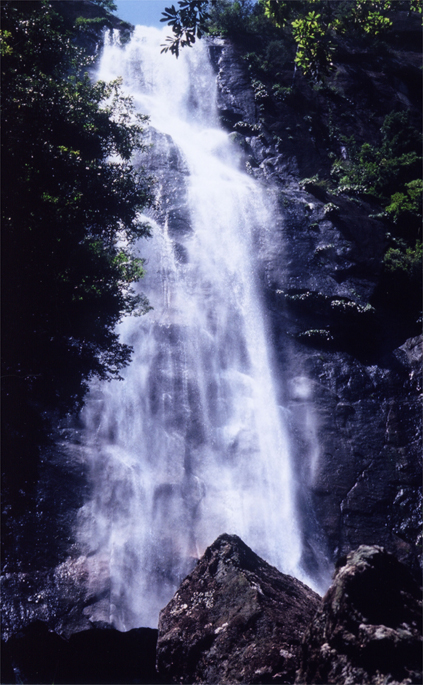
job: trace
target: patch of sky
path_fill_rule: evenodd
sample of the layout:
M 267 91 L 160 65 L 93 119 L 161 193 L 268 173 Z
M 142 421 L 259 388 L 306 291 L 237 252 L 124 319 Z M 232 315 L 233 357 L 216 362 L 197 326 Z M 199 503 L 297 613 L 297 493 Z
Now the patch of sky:
M 159 21 L 162 17 L 162 13 L 165 8 L 177 3 L 171 0 L 114 0 L 117 7 L 115 14 L 121 19 L 135 25 L 153 26 L 161 29 L 165 25 Z

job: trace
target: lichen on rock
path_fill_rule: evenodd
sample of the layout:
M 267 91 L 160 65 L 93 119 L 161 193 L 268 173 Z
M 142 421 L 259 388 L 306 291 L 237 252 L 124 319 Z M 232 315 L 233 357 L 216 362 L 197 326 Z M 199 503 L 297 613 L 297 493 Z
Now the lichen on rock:
M 206 551 L 194 570 L 183 582 L 176 594 L 160 614 L 157 653 L 158 672 L 165 678 L 177 682 L 202 683 L 278 683 L 293 682 L 299 663 L 299 649 L 302 635 L 320 603 L 319 596 L 298 580 L 283 574 L 259 557 L 236 536 L 223 534 Z

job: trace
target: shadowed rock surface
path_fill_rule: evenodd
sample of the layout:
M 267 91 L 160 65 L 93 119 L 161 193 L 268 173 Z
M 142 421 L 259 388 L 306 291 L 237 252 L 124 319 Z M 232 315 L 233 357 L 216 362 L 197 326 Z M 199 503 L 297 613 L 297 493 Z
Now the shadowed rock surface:
M 347 136 L 354 135 L 358 144 L 378 141 L 384 118 L 389 112 L 407 109 L 416 127 L 421 130 L 421 77 L 417 77 L 422 53 L 420 18 L 397 14 L 394 31 L 386 37 L 387 52 L 382 60 L 364 45 L 341 42 L 336 59 L 336 69 L 321 91 L 297 73 L 294 97 L 276 98 L 269 82 L 265 99 L 251 87 L 241 46 L 227 40 L 214 40 L 210 51 L 216 69 L 222 122 L 245 155 L 245 166 L 251 175 L 278 190 L 281 222 L 271 227 L 268 242 L 261 236 L 257 246 L 262 266 L 263 295 L 267 302 L 275 352 L 276 377 L 285 377 L 286 385 L 281 391 L 281 404 L 289 410 L 293 465 L 300 485 L 299 508 L 303 528 L 304 564 L 312 575 L 326 556 L 332 561 L 363 544 L 379 544 L 417 571 L 421 526 L 421 382 L 422 354 L 421 324 L 407 310 L 415 297 L 420 301 L 421 290 L 390 288 L 383 271 L 383 257 L 388 245 L 387 226 L 375 216 L 375 207 L 368 198 L 352 198 L 345 194 L 332 195 L 327 184 L 317 184 L 304 177 L 330 178 L 331 158 L 343 156 L 342 138 L 333 137 L 333 123 Z M 280 75 L 286 88 L 292 87 L 292 69 Z
M 341 561 L 333 582 L 325 596 L 321 607 L 314 618 L 305 636 L 303 646 L 302 666 L 296 681 L 298 685 L 306 683 L 337 683 L 344 685 L 359 683 L 376 685 L 386 683 L 403 685 L 422 682 L 421 591 L 406 567 L 380 546 L 362 546 Z
M 156 630 L 141 628 L 122 633 L 104 624 L 72 635 L 67 640 L 51 631 L 46 623 L 36 621 L 2 645 L 1 683 L 67 684 L 170 683 L 275 683 L 361 685 L 414 685 L 422 682 L 421 591 L 408 568 L 381 547 L 363 545 L 340 561 L 333 583 L 323 599 L 298 580 L 283 574 L 260 558 L 236 536 L 224 534 L 211 545 L 161 614 L 158 641 Z M 158 673 L 156 669 L 156 640 Z
M 158 679 L 155 667 L 155 650 L 157 630 L 142 628 L 123 633 L 106 626 L 76 633 L 67 640 L 49 630 L 47 624 L 37 620 L 19 634 L 2 644 L 2 659 L 1 684 L 6 685 L 13 683 L 31 683 L 38 685 L 46 683 L 67 684 L 105 684 L 132 683 L 144 684 L 164 683 L 163 679 Z
M 160 676 L 173 682 L 194 683 L 293 683 L 299 663 L 299 647 L 304 632 L 321 602 L 319 596 L 298 580 L 283 574 L 260 558 L 236 536 L 223 534 L 206 551 L 194 570 L 182 583 L 176 594 L 160 615 L 157 651 L 157 665 Z

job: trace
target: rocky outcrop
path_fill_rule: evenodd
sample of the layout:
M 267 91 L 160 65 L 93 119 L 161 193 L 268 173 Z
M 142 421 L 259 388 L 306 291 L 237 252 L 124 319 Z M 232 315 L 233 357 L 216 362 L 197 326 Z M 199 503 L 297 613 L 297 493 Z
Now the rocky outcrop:
M 296 681 L 298 685 L 305 683 L 380 685 L 385 682 L 407 684 L 422 682 L 421 592 L 407 568 L 394 557 L 380 547 L 361 546 L 340 562 L 333 583 L 323 599 L 322 604 L 304 638 L 301 670 Z
M 184 580 L 176 594 L 160 615 L 157 651 L 157 667 L 161 676 L 174 682 L 193 683 L 278 683 L 293 682 L 299 663 L 299 648 L 303 633 L 320 603 L 319 596 L 298 580 L 283 574 L 260 558 L 236 536 L 223 534 L 209 547 L 192 573 Z
M 411 685 L 422 681 L 421 592 L 409 569 L 381 547 L 362 546 L 339 561 L 333 582 L 323 599 L 298 580 L 283 574 L 260 558 L 236 536 L 224 534 L 211 545 L 161 614 L 159 631 L 141 628 L 122 633 L 103 623 L 65 638 L 51 631 L 46 623 L 37 620 L 2 644 L 1 683 L 102 683 L 158 683 L 196 683 L 201 684 L 270 683 L 365 685 Z
M 421 629 L 421 591 L 408 568 L 380 546 L 362 546 L 339 561 L 333 582 L 323 599 L 297 580 L 279 572 L 257 556 L 238 537 L 225 534 L 219 537 L 207 550 L 195 569 L 184 581 L 172 600 L 161 613 L 157 649 L 157 664 L 160 677 L 174 683 L 275 683 L 360 685 L 410 685 L 421 681 L 422 646 Z

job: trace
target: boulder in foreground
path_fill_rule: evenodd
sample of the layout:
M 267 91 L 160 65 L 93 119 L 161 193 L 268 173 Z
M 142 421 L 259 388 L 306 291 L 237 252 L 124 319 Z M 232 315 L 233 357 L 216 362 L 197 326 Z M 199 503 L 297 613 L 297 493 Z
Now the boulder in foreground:
M 407 567 L 381 547 L 362 545 L 339 562 L 334 580 L 325 597 L 304 638 L 302 664 L 296 683 L 359 685 L 413 685 L 422 682 L 421 591 Z
M 245 683 L 293 683 L 299 663 L 300 645 L 304 633 L 321 602 L 321 598 L 308 587 L 296 579 L 283 574 L 260 558 L 236 536 L 223 534 L 209 547 L 192 572 L 183 582 L 171 601 L 160 613 L 157 652 L 157 666 L 159 673 L 164 679 L 180 683 L 218 683 L 222 685 L 236 682 Z

